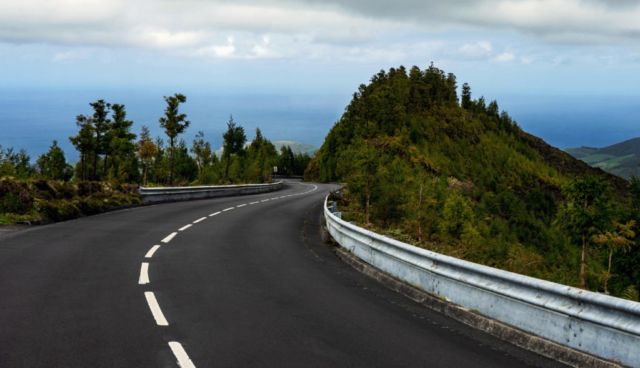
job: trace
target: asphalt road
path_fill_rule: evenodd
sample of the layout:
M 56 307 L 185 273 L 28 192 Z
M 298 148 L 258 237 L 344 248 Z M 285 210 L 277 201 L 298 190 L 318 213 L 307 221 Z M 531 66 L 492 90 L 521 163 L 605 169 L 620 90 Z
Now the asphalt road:
M 559 367 L 559 364 L 496 339 L 432 311 L 385 288 L 343 264 L 320 240 L 318 222 L 324 197 L 334 186 L 291 182 L 284 190 L 268 194 L 166 204 L 115 212 L 22 231 L 0 238 L 0 367 L 178 367 L 325 367 Z

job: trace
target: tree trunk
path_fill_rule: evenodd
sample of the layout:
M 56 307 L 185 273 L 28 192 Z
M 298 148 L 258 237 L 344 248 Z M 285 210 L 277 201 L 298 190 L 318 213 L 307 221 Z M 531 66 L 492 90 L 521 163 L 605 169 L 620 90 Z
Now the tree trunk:
M 419 242 L 421 245 L 422 241 L 421 220 L 421 211 L 422 195 L 423 187 L 421 184 L 420 189 L 419 201 L 418 212 L 418 228 Z
M 230 162 L 230 154 L 227 159 L 227 163 L 225 169 L 224 176 L 223 174 L 222 184 L 225 184 L 226 178 L 227 178 L 228 170 Z
M 580 273 L 581 279 L 581 289 L 586 289 L 585 272 L 586 247 L 586 235 L 584 230 L 583 229 L 582 238 L 582 252 L 581 269 Z
M 95 176 L 97 169 L 97 152 L 94 152 L 94 163 L 92 173 L 92 181 L 95 181 Z
M 170 139 L 171 147 L 171 151 L 170 170 L 170 176 L 169 181 L 170 179 L 169 185 L 172 186 L 173 186 L 173 173 L 174 155 L 174 143 L 173 138 Z
M 367 178 L 366 198 L 366 222 L 367 226 L 370 222 L 369 223 L 370 215 L 369 211 L 370 205 L 370 191 L 369 184 L 370 180 L 371 179 Z
M 148 165 L 148 161 L 150 160 L 146 160 L 145 163 L 144 180 L 144 184 L 146 187 L 147 183 L 147 177 Z
M 605 288 L 605 293 L 608 293 L 608 281 L 611 276 L 611 269 L 612 259 L 613 249 L 610 250 L 609 262 L 608 266 L 607 277 L 605 280 L 605 285 L 604 290 Z

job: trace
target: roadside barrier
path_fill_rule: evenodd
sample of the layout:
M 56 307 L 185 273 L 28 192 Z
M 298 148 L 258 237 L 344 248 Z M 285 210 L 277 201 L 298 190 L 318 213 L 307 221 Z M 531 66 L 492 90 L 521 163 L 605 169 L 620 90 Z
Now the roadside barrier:
M 341 246 L 362 260 L 377 268 L 449 301 L 553 342 L 590 354 L 634 367 L 640 367 L 640 303 L 612 297 L 509 272 L 465 261 L 426 250 L 382 236 L 342 220 L 340 212 L 332 213 L 336 207 L 328 203 L 328 196 L 323 207 L 328 231 Z
M 229 185 L 207 186 L 179 187 L 140 187 L 138 191 L 145 203 L 150 202 L 165 202 L 198 199 L 223 197 L 273 192 L 283 188 L 284 184 L 280 181 L 275 183 L 263 184 Z

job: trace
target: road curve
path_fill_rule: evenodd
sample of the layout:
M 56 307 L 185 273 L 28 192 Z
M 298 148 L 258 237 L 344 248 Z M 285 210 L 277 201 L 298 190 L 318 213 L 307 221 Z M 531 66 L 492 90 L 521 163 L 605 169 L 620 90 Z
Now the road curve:
M 0 367 L 402 367 L 561 367 L 557 363 L 520 349 L 429 310 L 381 286 L 342 263 L 319 239 L 318 222 L 324 197 L 335 185 L 288 182 L 284 190 L 267 194 L 166 204 L 119 211 L 19 232 L 0 239 Z

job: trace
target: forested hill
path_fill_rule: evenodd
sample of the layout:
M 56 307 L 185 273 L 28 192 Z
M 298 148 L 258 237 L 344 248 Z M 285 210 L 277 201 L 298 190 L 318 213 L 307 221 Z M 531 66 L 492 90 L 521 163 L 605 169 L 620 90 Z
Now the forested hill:
M 565 151 L 574 157 L 583 161 L 593 167 L 600 168 L 608 172 L 626 179 L 631 179 L 632 176 L 640 177 L 640 138 L 634 138 L 613 145 L 598 149 L 590 147 L 568 148 Z
M 579 285 L 581 243 L 559 221 L 559 210 L 567 200 L 564 190 L 574 177 L 595 177 L 611 186 L 604 196 L 613 203 L 625 203 L 629 195 L 628 182 L 587 164 L 523 131 L 506 111 L 500 111 L 497 101 L 488 102 L 482 97 L 473 100 L 470 87 L 465 83 L 459 97 L 456 77 L 431 65 L 425 70 L 401 67 L 374 75 L 368 85 L 361 85 L 339 121 L 333 127 L 305 173 L 305 180 L 347 182 L 345 198 L 341 204 L 344 218 L 414 245 L 472 261 L 566 284 Z M 598 250 L 587 254 L 587 283 L 590 288 L 602 288 L 602 281 L 595 275 L 603 270 L 605 262 Z M 637 282 L 619 277 L 619 288 Z M 620 276 L 628 271 L 618 269 Z

